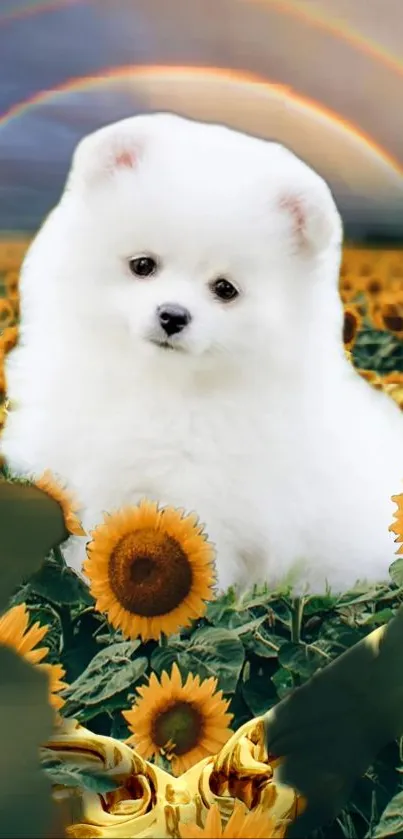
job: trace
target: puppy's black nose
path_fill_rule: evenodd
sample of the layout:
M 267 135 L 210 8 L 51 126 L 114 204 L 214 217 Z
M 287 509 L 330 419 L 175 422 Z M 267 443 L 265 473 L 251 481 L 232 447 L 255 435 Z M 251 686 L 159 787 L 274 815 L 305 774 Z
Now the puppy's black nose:
M 157 313 L 160 324 L 168 336 L 181 332 L 189 323 L 191 319 L 191 316 L 188 310 L 180 305 L 167 303 L 162 305 L 157 309 Z

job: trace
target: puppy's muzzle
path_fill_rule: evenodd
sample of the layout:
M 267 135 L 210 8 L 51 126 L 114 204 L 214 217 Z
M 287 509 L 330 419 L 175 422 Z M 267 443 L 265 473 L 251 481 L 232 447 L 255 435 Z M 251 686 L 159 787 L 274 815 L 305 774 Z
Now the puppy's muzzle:
M 160 325 L 168 337 L 181 332 L 190 323 L 191 319 L 190 313 L 186 308 L 176 304 L 170 304 L 166 303 L 158 307 L 157 311 L 157 315 Z

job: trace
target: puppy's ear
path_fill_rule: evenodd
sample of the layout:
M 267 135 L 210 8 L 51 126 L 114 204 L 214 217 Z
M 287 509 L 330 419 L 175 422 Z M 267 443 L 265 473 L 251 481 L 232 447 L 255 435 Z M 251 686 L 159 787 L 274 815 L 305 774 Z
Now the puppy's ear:
M 134 128 L 133 124 L 129 125 L 125 121 L 101 129 L 83 139 L 78 145 L 74 153 L 67 184 L 69 188 L 75 187 L 92 188 L 111 178 L 119 172 L 124 171 L 133 171 L 137 168 L 142 152 L 142 142 Z
M 342 239 L 342 222 L 330 190 L 322 179 L 318 177 L 299 188 L 298 186 L 287 188 L 282 191 L 278 199 L 278 206 L 281 212 L 287 214 L 290 225 L 290 231 L 297 248 L 307 252 L 316 253 L 322 252 L 332 245 L 340 244 Z

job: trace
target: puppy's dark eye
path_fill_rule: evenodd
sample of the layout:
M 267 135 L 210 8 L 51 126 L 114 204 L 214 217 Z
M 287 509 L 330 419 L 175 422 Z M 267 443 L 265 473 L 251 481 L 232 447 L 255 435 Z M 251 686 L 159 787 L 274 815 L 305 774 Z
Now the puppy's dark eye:
M 212 283 L 210 287 L 215 297 L 225 302 L 229 302 L 239 296 L 239 293 L 232 283 L 227 280 L 223 278 L 219 278 Z
M 156 272 L 157 268 L 157 264 L 156 260 L 151 257 L 145 256 L 139 256 L 141 257 L 136 257 L 129 260 L 129 267 L 131 272 L 135 275 L 139 277 L 148 277 L 152 275 Z

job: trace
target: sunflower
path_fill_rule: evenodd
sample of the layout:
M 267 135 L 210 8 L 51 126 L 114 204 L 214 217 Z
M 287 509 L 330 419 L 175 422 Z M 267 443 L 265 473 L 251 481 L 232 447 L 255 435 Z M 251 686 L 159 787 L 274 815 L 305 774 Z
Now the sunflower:
M 18 339 L 18 328 L 15 326 L 11 327 L 6 327 L 2 332 L 0 336 L 0 353 L 6 354 L 12 350 L 16 344 Z
M 29 245 L 29 242 L 21 241 L 0 242 L 0 270 L 8 272 L 18 270 L 20 266 Z
M 363 282 L 363 290 L 368 296 L 371 300 L 377 299 L 385 291 L 386 287 L 385 279 L 380 276 L 371 275 L 366 278 Z
M 389 373 L 382 377 L 384 385 L 389 385 L 394 386 L 403 387 L 403 372 L 398 371 L 394 371 Z
M 6 379 L 5 374 L 4 361 L 0 350 L 0 401 L 1 401 L 5 398 L 6 390 Z
M 397 269 L 395 274 L 390 277 L 388 284 L 388 290 L 396 294 L 401 294 L 403 285 L 403 265 L 401 268 Z
M 392 398 L 397 404 L 399 408 L 403 410 L 403 372 L 396 371 L 388 374 L 382 377 L 382 388 L 386 394 Z
M 0 404 L 0 433 L 3 428 L 5 424 L 7 412 L 6 405 L 6 403 L 4 402 Z M 4 458 L 1 459 L 0 465 L 2 466 L 4 462 Z
M 5 298 L 0 297 L 0 330 L 10 325 L 14 320 L 14 310 L 12 305 L 10 301 Z
M 392 501 L 396 503 L 397 509 L 394 514 L 395 521 L 389 526 L 389 531 L 394 533 L 396 536 L 395 543 L 403 543 L 403 493 L 398 495 L 392 496 Z M 403 554 L 403 544 L 401 544 L 400 548 L 395 552 L 398 554 Z
M 87 547 L 88 558 L 84 564 L 84 570 L 90 581 L 90 590 L 95 599 L 98 611 L 106 613 L 109 622 L 129 639 L 141 636 L 143 640 L 158 639 L 162 633 L 171 634 L 203 615 L 206 609 L 206 601 L 214 598 L 214 551 L 195 515 L 184 516 L 183 511 L 172 508 L 159 509 L 157 504 L 143 500 L 137 507 L 127 507 L 111 515 L 106 515 L 103 522 L 91 535 L 93 540 Z
M 287 822 L 277 822 L 262 808 L 257 808 L 249 812 L 240 801 L 236 801 L 233 812 L 225 827 L 223 827 L 219 809 L 217 804 L 213 804 L 208 813 L 204 828 L 199 827 L 196 823 L 179 823 L 178 828 L 181 839 L 269 839 L 283 839 L 288 826 Z
M 358 278 L 349 274 L 342 274 L 340 278 L 340 295 L 342 299 L 344 304 L 347 304 L 356 298 L 356 296 L 360 293 L 361 289 L 360 283 Z
M 185 684 L 175 662 L 170 677 L 163 671 L 160 682 L 153 672 L 147 685 L 136 689 L 140 697 L 129 711 L 122 712 L 133 734 L 127 742 L 133 746 L 141 756 L 147 759 L 159 754 L 171 761 L 172 770 L 175 775 L 180 775 L 204 758 L 219 751 L 233 733 L 228 727 L 234 715 L 227 713 L 229 702 L 223 699 L 222 691 L 216 692 L 217 680 L 212 677 L 201 682 L 199 676 L 188 675 Z
M 373 319 L 375 324 L 379 329 L 389 331 L 398 338 L 403 338 L 403 295 L 389 294 L 381 298 L 378 309 L 375 311 Z
M 8 271 L 5 276 L 5 280 L 4 280 L 6 292 L 6 297 L 10 299 L 14 299 L 19 297 L 19 275 L 18 271 Z
M 349 350 L 355 344 L 356 337 L 361 325 L 361 316 L 356 306 L 349 306 L 345 308 L 344 314 L 343 335 L 343 340 L 345 348 Z
M 402 387 L 398 387 L 394 389 L 393 389 L 389 395 L 392 397 L 400 409 L 401 410 L 403 411 L 403 389 Z
M 35 486 L 52 498 L 61 506 L 63 512 L 66 529 L 73 535 L 82 536 L 86 535 L 77 516 L 77 506 L 75 501 L 71 495 L 56 481 L 51 472 L 48 469 L 39 479 L 35 481 Z
M 67 686 L 63 679 L 65 675 L 65 669 L 59 664 L 52 664 L 46 662 L 38 664 L 38 668 L 47 674 L 49 680 L 50 700 L 51 705 L 58 711 L 64 706 L 64 700 L 58 693 L 67 687 Z
M 29 614 L 25 604 L 20 604 L 8 610 L 0 619 L 0 644 L 10 647 L 15 650 L 18 654 L 47 674 L 49 681 L 49 702 L 58 711 L 65 702 L 57 693 L 67 686 L 62 680 L 66 673 L 60 664 L 50 664 L 43 661 L 49 651 L 47 647 L 40 647 L 36 646 L 45 638 L 49 628 L 46 624 L 41 626 L 38 621 L 28 628 L 29 620 Z
M 376 372 L 372 370 L 368 370 L 357 368 L 357 371 L 361 377 L 370 383 L 375 389 L 379 390 L 383 390 L 383 383 L 381 378 Z

